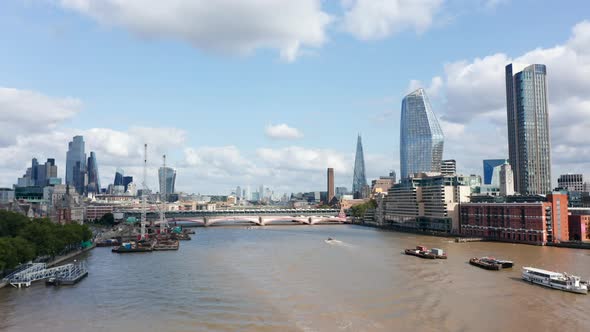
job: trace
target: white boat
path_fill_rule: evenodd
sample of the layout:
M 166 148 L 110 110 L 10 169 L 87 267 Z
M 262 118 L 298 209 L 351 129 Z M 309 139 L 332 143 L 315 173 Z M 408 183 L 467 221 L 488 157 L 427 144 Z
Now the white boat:
M 580 277 L 566 274 L 568 273 L 561 273 L 530 267 L 523 267 L 522 278 L 523 280 L 543 286 L 561 290 L 581 294 L 588 294 L 588 281 L 582 281 Z

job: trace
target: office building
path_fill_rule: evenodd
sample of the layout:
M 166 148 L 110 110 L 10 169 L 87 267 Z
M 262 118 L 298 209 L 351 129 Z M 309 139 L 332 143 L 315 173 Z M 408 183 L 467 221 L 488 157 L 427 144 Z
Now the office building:
M 120 168 L 117 168 L 116 170 L 115 177 L 113 183 L 114 186 L 125 186 L 124 181 L 124 170 Z
M 61 183 L 61 179 L 57 177 L 57 167 L 55 164 L 55 159 L 51 158 L 47 159 L 46 164 L 39 164 L 36 158 L 32 158 L 31 167 L 27 169 L 24 175 L 20 178 L 17 181 L 16 187 L 30 187 L 34 186 L 41 187 L 58 183 Z
M 444 136 L 442 130 L 429 102 L 428 98 L 424 89 L 419 89 L 405 96 L 402 102 L 400 129 L 400 161 L 401 171 L 400 178 L 402 181 L 412 176 L 416 173 L 427 172 L 441 172 L 441 167 L 444 143 Z
M 441 164 L 441 173 L 444 175 L 453 175 L 457 173 L 456 170 L 456 160 L 443 160 Z
M 507 161 L 501 167 L 499 176 L 500 180 L 500 195 L 505 196 L 510 196 L 515 194 L 514 186 L 514 177 L 511 166 Z
M 129 188 L 129 184 L 133 183 L 133 177 L 131 176 L 123 176 L 123 185 L 126 192 Z
M 331 203 L 335 196 L 334 177 L 334 169 L 332 168 L 328 168 L 327 171 L 327 202 L 325 203 Z
M 508 160 L 506 159 L 485 159 L 487 160 L 483 160 L 483 185 L 493 185 L 494 175 L 499 174 L 499 167 L 503 165 Z M 497 178 L 496 176 L 496 180 L 497 182 Z
M 101 186 L 100 185 L 100 180 L 98 170 L 98 166 L 95 152 L 91 152 L 87 162 L 87 170 L 88 178 L 87 193 L 98 194 L 100 193 Z
M 582 174 L 561 174 L 558 179 L 558 187 L 566 190 L 570 192 L 580 192 L 584 191 L 584 187 L 583 176 Z
M 361 136 L 358 134 L 354 166 L 353 179 L 352 189 L 354 198 L 360 199 L 361 198 L 366 198 L 367 182 L 365 172 L 365 166 L 363 149 Z
M 510 63 L 506 68 L 506 87 L 509 153 L 509 162 L 512 166 L 516 191 L 524 195 L 551 193 L 551 169 L 550 146 L 546 76 L 546 66 L 541 64 L 535 64 L 524 66 Z
M 384 207 L 383 220 L 378 223 L 402 229 L 459 233 L 459 203 L 468 202 L 471 191 L 466 177 L 454 175 L 450 176 L 434 173 L 417 173 L 412 177 L 395 185 L 388 190 L 388 194 L 383 200 Z
M 175 192 L 175 186 L 176 172 L 173 168 L 167 167 L 160 167 L 158 172 L 159 176 L 160 194 L 163 199 L 168 195 Z
M 87 160 L 85 152 L 85 144 L 82 136 L 74 136 L 72 141 L 69 144 L 66 156 L 66 184 L 74 188 L 77 193 L 82 194 L 84 193 L 87 179 L 86 169 L 87 170 L 86 162 Z
M 468 236 L 479 237 L 493 240 L 509 242 L 517 242 L 542 245 L 548 243 L 560 242 L 569 240 L 568 221 L 568 200 L 566 194 L 553 193 L 546 196 L 510 196 L 502 198 L 502 201 L 470 203 L 461 203 L 461 234 Z

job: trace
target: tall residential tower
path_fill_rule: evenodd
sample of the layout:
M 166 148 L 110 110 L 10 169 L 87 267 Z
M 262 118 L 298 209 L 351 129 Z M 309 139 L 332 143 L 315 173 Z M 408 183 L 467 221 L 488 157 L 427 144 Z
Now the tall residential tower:
M 405 96 L 402 102 L 400 129 L 400 163 L 401 169 L 400 180 L 404 180 L 412 176 L 416 173 L 425 172 L 440 172 L 442 160 L 444 141 L 444 136 L 442 130 L 429 102 L 425 90 L 421 88 Z
M 508 64 L 505 71 L 509 152 L 509 159 L 514 175 L 515 190 L 522 194 L 546 194 L 551 192 L 551 166 L 546 74 L 546 66 L 541 64 L 524 65 Z

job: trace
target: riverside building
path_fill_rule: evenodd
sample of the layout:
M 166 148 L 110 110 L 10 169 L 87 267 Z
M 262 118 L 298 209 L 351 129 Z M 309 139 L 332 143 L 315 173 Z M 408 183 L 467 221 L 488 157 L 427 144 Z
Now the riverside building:
M 432 231 L 454 233 L 459 233 L 459 203 L 468 202 L 471 190 L 465 177 L 458 175 L 443 175 L 439 173 L 418 173 L 401 183 L 395 185 L 389 189 L 383 200 L 384 207 L 381 225 L 402 229 L 421 231 Z
M 477 237 L 500 241 L 525 243 L 543 245 L 547 243 L 556 243 L 569 240 L 568 221 L 568 199 L 566 194 L 560 193 L 553 193 L 546 196 L 514 196 L 490 198 L 489 202 L 465 203 L 461 204 L 460 211 L 460 231 L 462 235 Z

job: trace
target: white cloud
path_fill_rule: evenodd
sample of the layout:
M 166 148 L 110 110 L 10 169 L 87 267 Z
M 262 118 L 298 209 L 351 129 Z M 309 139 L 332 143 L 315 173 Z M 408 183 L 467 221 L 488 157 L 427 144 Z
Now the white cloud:
M 33 132 L 46 132 L 56 127 L 57 124 L 76 115 L 80 111 L 82 104 L 80 100 L 68 97 L 62 98 L 51 97 L 32 91 L 4 87 L 0 87 L 0 147 L 15 144 L 19 135 L 27 135 Z
M 280 124 L 274 125 L 270 124 L 265 129 L 265 133 L 269 138 L 278 139 L 298 139 L 303 137 L 303 134 L 296 128 L 291 127 L 286 124 Z
M 432 25 L 434 17 L 441 8 L 443 0 L 348 0 L 341 2 L 346 9 L 343 21 L 344 25 L 344 29 L 359 39 L 366 40 L 382 39 L 388 37 L 406 29 L 413 29 L 420 33 L 426 30 Z
M 541 63 L 547 66 L 549 114 L 551 128 L 553 173 L 554 179 L 559 173 L 568 171 L 583 172 L 590 168 L 590 161 L 582 157 L 589 152 L 590 138 L 586 133 L 590 127 L 590 21 L 583 21 L 573 27 L 571 37 L 565 43 L 548 48 L 537 48 L 516 57 L 511 57 L 503 53 L 499 53 L 471 60 L 463 60 L 446 64 L 439 89 L 441 96 L 437 100 L 440 104 L 440 115 L 447 138 L 444 148 L 454 156 L 446 153 L 446 157 L 467 158 L 472 159 L 463 166 L 470 169 L 480 169 L 481 159 L 496 157 L 507 157 L 506 138 L 505 66 L 510 63 Z M 483 142 L 476 137 L 483 135 L 488 138 L 488 143 Z M 447 133 L 449 129 L 457 135 L 449 137 Z M 474 155 L 469 155 L 466 151 L 472 151 Z M 499 156 L 492 153 L 504 153 Z M 410 82 L 411 87 L 417 82 Z M 495 148 L 502 145 L 502 149 Z
M 321 9 L 321 0 L 213 0 L 69 0 L 58 0 L 61 6 L 90 17 L 104 24 L 121 26 L 142 37 L 149 38 L 169 38 L 185 41 L 202 50 L 243 55 L 252 53 L 256 50 L 268 48 L 279 50 L 281 57 L 288 61 L 294 61 L 304 48 L 322 46 L 326 40 L 326 29 L 333 18 Z
M 295 146 L 277 149 L 265 148 L 258 148 L 256 152 L 259 158 L 270 167 L 289 170 L 308 171 L 321 171 L 330 167 L 334 168 L 336 172 L 344 173 L 349 171 L 351 164 L 344 155 L 335 151 L 327 149 L 313 149 Z

